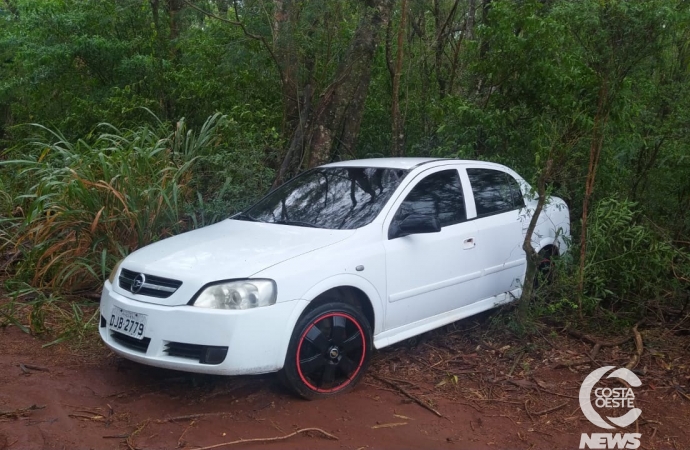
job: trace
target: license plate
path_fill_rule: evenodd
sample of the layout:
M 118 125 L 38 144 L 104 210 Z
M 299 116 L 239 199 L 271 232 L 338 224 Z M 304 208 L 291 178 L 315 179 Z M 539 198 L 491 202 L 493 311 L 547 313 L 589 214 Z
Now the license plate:
M 114 307 L 112 311 L 109 326 L 111 330 L 118 332 L 137 339 L 143 339 L 146 325 L 147 315 L 133 312 L 116 307 Z

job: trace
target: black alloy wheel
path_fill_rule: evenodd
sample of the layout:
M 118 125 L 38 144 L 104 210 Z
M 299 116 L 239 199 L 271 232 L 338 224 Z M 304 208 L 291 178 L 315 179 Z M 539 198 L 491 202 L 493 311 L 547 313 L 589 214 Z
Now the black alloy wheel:
M 371 327 L 360 310 L 344 303 L 332 302 L 315 308 L 298 321 L 289 346 L 284 369 L 284 375 L 288 385 L 301 396 L 308 399 L 327 397 L 344 392 L 354 387 L 361 378 L 369 363 L 371 353 L 373 349 Z

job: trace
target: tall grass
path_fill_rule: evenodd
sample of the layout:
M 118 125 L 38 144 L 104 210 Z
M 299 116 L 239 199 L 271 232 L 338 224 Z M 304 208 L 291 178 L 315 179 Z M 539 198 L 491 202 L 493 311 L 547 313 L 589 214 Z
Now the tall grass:
M 219 132 L 225 120 L 224 116 L 217 114 L 210 117 L 199 131 L 188 130 L 183 119 L 172 127 L 157 120 L 134 129 L 119 129 L 107 123 L 101 124 L 88 137 L 70 142 L 58 131 L 34 123 L 36 134 L 42 136 L 11 152 L 9 160 L 0 161 L 3 171 L 13 170 L 16 174 L 13 184 L 24 193 L 15 199 L 21 217 L 4 219 L 1 227 L 5 232 L 5 248 L 10 247 L 21 254 L 13 279 L 26 281 L 35 288 L 71 293 L 93 290 L 103 282 L 115 262 L 140 246 L 183 231 L 191 226 L 192 221 L 184 216 L 184 204 L 198 200 L 191 183 L 193 166 L 219 145 Z

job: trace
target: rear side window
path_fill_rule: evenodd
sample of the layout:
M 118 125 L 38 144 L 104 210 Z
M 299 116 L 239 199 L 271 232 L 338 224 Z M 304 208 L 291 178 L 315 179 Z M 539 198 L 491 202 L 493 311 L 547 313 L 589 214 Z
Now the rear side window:
M 476 206 L 478 218 L 501 213 L 524 207 L 524 202 L 520 188 L 516 180 L 510 175 L 504 172 L 490 169 L 475 168 L 466 169 L 471 184 Z
M 449 226 L 466 220 L 466 213 L 463 193 L 458 171 L 454 169 L 450 169 L 430 174 L 418 183 L 409 193 L 401 205 L 393 221 L 401 221 L 410 214 L 430 214 L 436 216 L 439 220 L 441 227 Z

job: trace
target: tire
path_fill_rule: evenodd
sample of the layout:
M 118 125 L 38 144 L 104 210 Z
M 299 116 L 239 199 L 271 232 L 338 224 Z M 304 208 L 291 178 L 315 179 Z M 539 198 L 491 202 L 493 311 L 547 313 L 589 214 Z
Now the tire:
M 535 288 L 546 286 L 552 284 L 554 277 L 554 260 L 557 255 L 550 247 L 548 247 L 539 252 L 540 261 L 537 267 L 537 271 L 535 279 Z
M 320 306 L 307 313 L 297 322 L 290 341 L 283 372 L 283 379 L 289 388 L 302 397 L 310 400 L 334 396 L 351 390 L 360 380 L 368 367 L 373 349 L 371 325 L 360 310 L 348 304 L 337 302 L 332 302 Z

